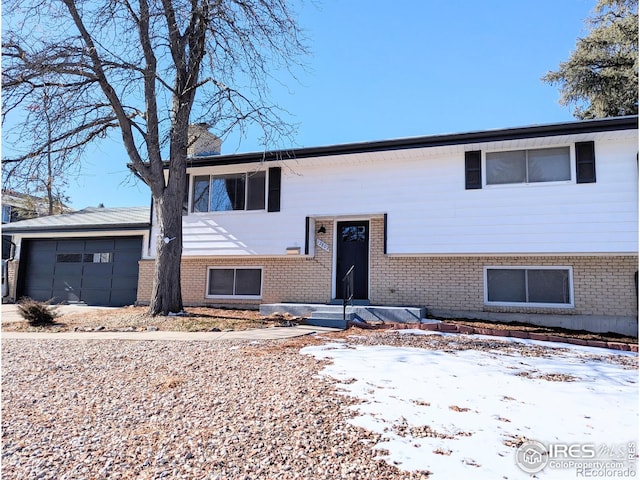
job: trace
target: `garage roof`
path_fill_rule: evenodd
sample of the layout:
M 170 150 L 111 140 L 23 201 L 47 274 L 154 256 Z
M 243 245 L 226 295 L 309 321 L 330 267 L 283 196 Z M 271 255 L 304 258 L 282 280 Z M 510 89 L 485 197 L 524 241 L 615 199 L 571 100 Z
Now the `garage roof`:
M 150 207 L 128 207 L 114 208 L 90 207 L 82 210 L 70 213 L 35 218 L 2 225 L 2 234 L 11 234 L 41 232 L 50 232 L 89 231 L 135 230 L 146 229 L 150 227 Z

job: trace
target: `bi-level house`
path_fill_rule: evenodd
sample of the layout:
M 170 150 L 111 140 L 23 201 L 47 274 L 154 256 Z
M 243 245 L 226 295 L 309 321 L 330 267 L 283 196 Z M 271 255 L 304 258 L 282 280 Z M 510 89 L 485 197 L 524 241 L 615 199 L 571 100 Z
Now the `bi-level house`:
M 421 307 L 434 316 L 526 321 L 574 328 L 637 334 L 638 284 L 638 117 L 633 116 L 441 135 L 247 154 L 219 155 L 214 151 L 190 157 L 188 197 L 184 216 L 183 291 L 184 304 L 248 305 L 281 304 L 328 304 L 344 298 L 343 280 L 352 267 L 353 295 L 360 304 Z M 138 303 L 149 303 L 153 258 L 141 260 Z M 150 252 L 154 252 L 159 233 L 152 226 Z

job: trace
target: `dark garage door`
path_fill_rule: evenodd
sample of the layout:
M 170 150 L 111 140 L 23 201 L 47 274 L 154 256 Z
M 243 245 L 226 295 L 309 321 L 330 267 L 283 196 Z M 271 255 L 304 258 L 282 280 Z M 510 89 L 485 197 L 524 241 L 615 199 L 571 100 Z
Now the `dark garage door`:
M 23 240 L 21 257 L 23 266 L 21 295 L 42 301 L 53 299 L 54 303 L 69 302 L 83 302 L 89 305 L 120 306 L 134 304 L 137 296 L 138 270 L 138 262 L 141 257 L 142 237 L 112 237 L 114 238 L 47 240 Z

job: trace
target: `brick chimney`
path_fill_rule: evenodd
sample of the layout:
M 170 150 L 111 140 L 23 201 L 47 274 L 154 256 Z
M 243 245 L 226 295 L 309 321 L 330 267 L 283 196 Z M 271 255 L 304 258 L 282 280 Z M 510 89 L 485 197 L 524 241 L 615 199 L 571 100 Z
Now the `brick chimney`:
M 189 125 L 188 136 L 189 134 L 189 141 L 187 149 L 187 155 L 191 157 L 196 156 L 205 156 L 220 155 L 221 151 L 221 139 L 216 136 L 209 131 L 210 125 L 203 123 Z

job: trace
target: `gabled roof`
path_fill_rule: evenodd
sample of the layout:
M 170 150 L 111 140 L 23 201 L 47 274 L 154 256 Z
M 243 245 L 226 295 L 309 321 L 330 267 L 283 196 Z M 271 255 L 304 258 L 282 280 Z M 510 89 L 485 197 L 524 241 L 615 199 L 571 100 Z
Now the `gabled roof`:
M 421 148 L 489 142 L 553 136 L 625 130 L 633 130 L 638 128 L 638 115 L 621 117 L 576 121 L 511 128 L 416 137 L 315 147 L 225 155 L 190 157 L 187 161 L 188 167 L 226 165 L 328 156 L 416 148 Z
M 134 230 L 147 229 L 150 225 L 150 207 L 99 208 L 90 207 L 79 211 L 64 214 L 40 217 L 2 225 L 2 234 L 44 232 L 97 231 L 128 230 Z

